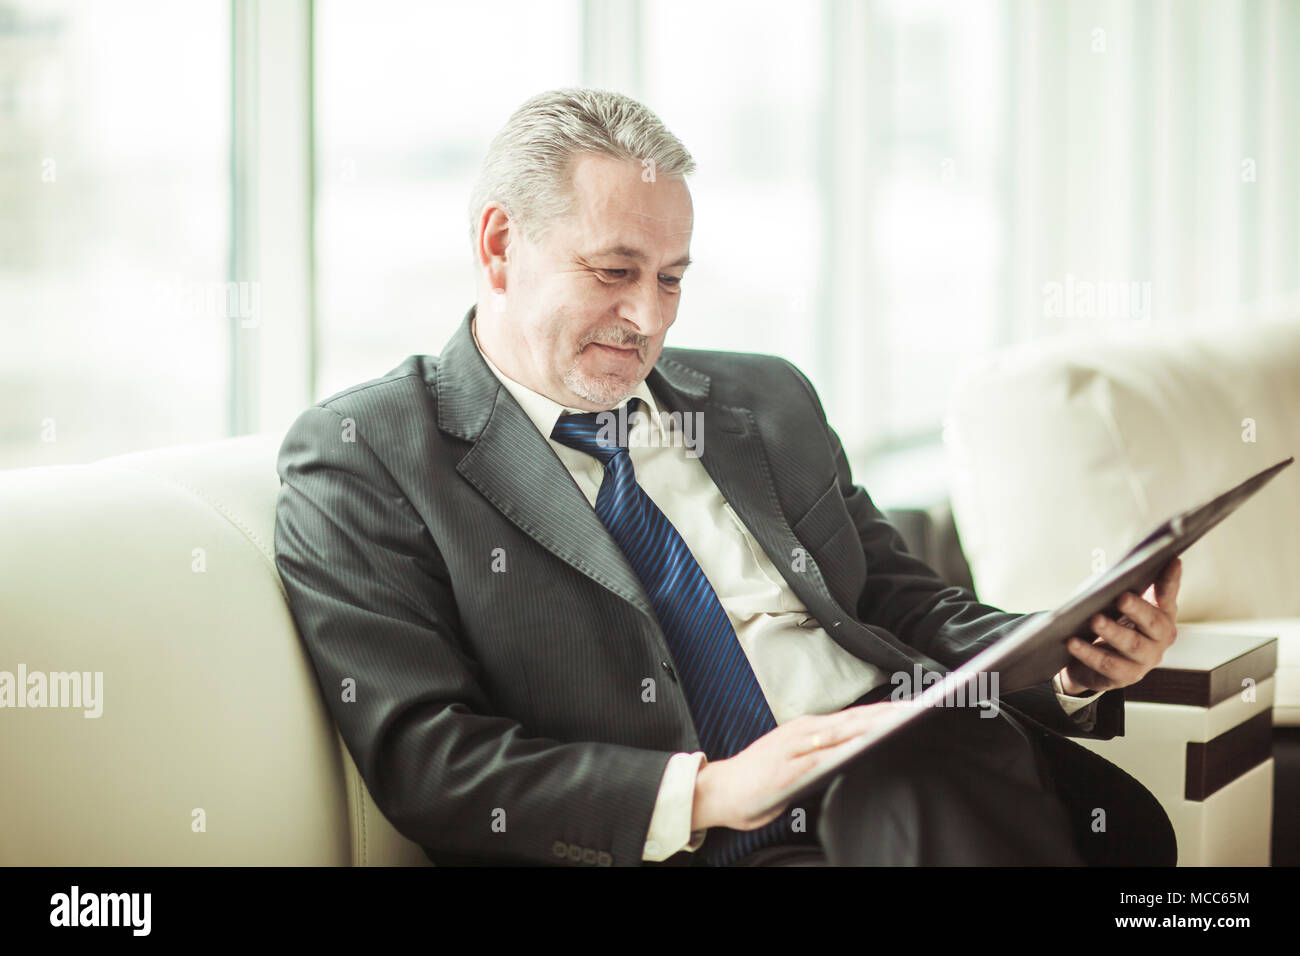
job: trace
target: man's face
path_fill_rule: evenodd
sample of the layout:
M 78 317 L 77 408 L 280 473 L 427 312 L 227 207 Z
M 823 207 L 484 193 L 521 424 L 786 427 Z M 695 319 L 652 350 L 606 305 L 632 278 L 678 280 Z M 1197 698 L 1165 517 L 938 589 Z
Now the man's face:
M 641 166 L 594 154 L 576 157 L 571 177 L 576 200 L 574 214 L 556 220 L 538 244 L 528 243 L 516 229 L 512 232 L 507 258 L 507 313 L 502 328 L 516 373 L 533 379 L 523 384 L 565 405 L 592 411 L 611 408 L 622 402 L 647 375 L 662 351 L 665 334 L 676 318 L 680 295 L 679 284 L 688 262 L 693 215 L 690 193 L 680 177 L 643 181 Z

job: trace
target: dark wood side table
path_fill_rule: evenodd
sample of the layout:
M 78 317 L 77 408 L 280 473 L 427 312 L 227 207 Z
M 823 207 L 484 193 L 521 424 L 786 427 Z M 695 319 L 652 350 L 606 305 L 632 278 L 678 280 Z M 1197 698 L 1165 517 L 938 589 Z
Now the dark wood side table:
M 1176 830 L 1180 866 L 1267 866 L 1270 862 L 1273 803 L 1272 714 L 1278 642 L 1276 637 L 1201 629 L 1194 623 L 1179 623 L 1179 635 L 1159 666 L 1142 681 L 1126 689 L 1125 735 L 1108 741 L 1077 740 L 1139 780 L 1161 802 Z

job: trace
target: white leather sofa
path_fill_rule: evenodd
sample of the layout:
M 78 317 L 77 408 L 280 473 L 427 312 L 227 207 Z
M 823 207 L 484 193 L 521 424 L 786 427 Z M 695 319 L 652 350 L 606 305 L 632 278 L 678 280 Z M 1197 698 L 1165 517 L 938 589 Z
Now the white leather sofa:
M 375 806 L 324 705 L 311 665 L 296 633 L 273 560 L 274 511 L 280 482 L 274 464 L 282 436 L 269 434 L 116 456 L 89 464 L 0 471 L 0 608 L 0 671 L 102 674 L 102 692 L 77 706 L 1 709 L 0 865 L 427 865 L 422 848 L 402 837 Z
M 397 833 L 374 805 L 329 716 L 291 618 L 272 558 L 278 433 L 118 456 L 87 464 L 0 471 L 0 609 L 0 671 L 57 674 L 102 674 L 102 697 L 94 706 L 5 709 L 0 737 L 0 865 L 427 865 L 423 850 Z M 1041 365 L 999 365 L 991 375 L 1011 369 L 1026 383 L 1020 392 L 976 377 L 953 434 L 968 439 L 955 501 L 982 597 L 1016 610 L 1056 604 L 1087 572 L 1092 547 L 1120 548 L 1164 512 L 1284 454 L 1297 434 L 1295 353 L 1263 347 L 1293 379 L 1279 384 L 1262 357 L 1245 382 L 1239 404 L 1216 405 L 1204 391 L 1223 374 L 1208 353 L 1190 353 L 1206 370 L 1203 379 L 1162 383 L 1157 395 L 1172 408 L 1195 402 L 1195 411 L 1158 421 L 1123 404 L 1147 394 L 1106 354 L 1059 381 Z M 1298 468 L 1261 503 L 1206 539 L 1217 559 L 1189 555 L 1183 616 L 1300 618 L 1296 533 Z M 1252 413 L 1259 420 L 1259 444 L 1231 456 L 1209 440 L 1183 445 L 1186 420 L 1208 433 L 1215 414 L 1227 430 Z M 1297 712 L 1295 632 L 1286 643 L 1287 680 L 1279 679 L 1279 713 L 1292 720 Z M 1167 751 L 1172 739 L 1154 733 L 1133 738 L 1140 753 Z M 1056 526 L 1055 536 L 1030 530 Z
M 1300 316 L 1286 319 L 1243 321 L 1218 331 L 1176 335 L 1155 328 L 1011 349 L 971 367 L 953 388 L 945 434 L 950 466 L 952 512 L 980 599 L 1012 610 L 1055 607 L 1101 569 L 1110 566 L 1160 522 L 1288 456 L 1300 456 Z M 1277 669 L 1270 687 L 1274 728 L 1300 728 L 1300 461 L 1186 552 L 1178 611 L 1183 634 L 1234 633 L 1277 636 Z M 1232 812 L 1243 818 L 1266 810 L 1263 780 L 1254 781 L 1250 801 Z M 1129 704 L 1126 738 L 1142 733 L 1144 704 Z M 1183 798 L 1171 790 L 1166 808 L 1174 817 Z M 1199 726 L 1223 729 L 1223 720 L 1203 714 Z M 1130 754 L 1135 777 L 1152 761 Z M 1300 795 L 1292 794 L 1279 813 L 1291 813 Z M 1169 718 L 1151 712 L 1150 719 L 1166 726 Z M 1115 748 L 1094 747 L 1111 760 Z M 1156 785 L 1143 780 L 1164 802 Z
M 428 865 L 423 849 L 401 836 L 375 807 L 326 710 L 311 666 L 297 636 L 273 560 L 274 511 L 279 482 L 274 463 L 282 436 L 277 433 L 131 454 L 87 464 L 0 471 L 0 609 L 0 671 L 102 674 L 102 694 L 93 706 L 0 709 L 0 865 Z

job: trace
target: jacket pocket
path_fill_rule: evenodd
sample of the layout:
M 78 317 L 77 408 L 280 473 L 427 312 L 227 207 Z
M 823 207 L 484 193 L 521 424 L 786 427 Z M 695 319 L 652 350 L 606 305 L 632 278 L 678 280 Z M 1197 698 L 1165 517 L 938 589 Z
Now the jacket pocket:
M 865 581 L 866 563 L 861 544 L 842 496 L 837 481 L 833 481 L 791 529 L 806 548 L 820 570 L 832 595 L 843 608 L 853 612 Z
M 823 492 L 809 509 L 793 526 L 792 530 L 809 550 L 816 550 L 837 534 L 851 527 L 849 516 L 840 494 L 837 481 L 832 481 L 831 485 Z

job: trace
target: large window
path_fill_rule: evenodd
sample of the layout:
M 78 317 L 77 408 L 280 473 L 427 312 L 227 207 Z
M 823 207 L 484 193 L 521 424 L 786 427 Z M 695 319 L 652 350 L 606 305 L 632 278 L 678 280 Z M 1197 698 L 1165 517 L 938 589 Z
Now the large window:
M 697 218 L 691 267 L 674 343 L 771 352 L 788 357 L 812 376 L 851 457 L 896 443 L 937 438 L 951 378 L 965 359 L 997 343 L 1004 237 L 999 170 L 1004 89 L 1001 5 L 992 3 L 937 4 L 895 1 L 864 4 L 792 4 L 663 0 L 642 8 L 646 98 L 697 157 L 701 168 L 693 184 Z
M 870 202 L 864 212 L 870 224 L 868 254 L 873 282 L 861 315 L 844 317 L 849 322 L 868 322 L 877 330 L 870 369 L 883 378 L 883 406 L 876 434 L 862 437 L 874 446 L 936 435 L 948 402 L 948 386 L 966 362 L 1002 343 L 1006 330 L 996 317 L 1006 311 L 1001 274 L 1005 265 L 1006 227 L 1002 171 L 1006 160 L 1005 115 L 1006 76 L 1002 4 L 986 2 L 943 4 L 891 0 L 878 5 L 864 62 L 867 81 L 866 141 L 874 173 Z
M 133 449 L 222 437 L 227 433 L 230 320 L 239 318 L 240 294 L 226 285 L 229 234 L 229 4 L 220 0 L 120 0 L 111 4 L 10 0 L 0 3 L 0 381 L 0 467 L 75 462 Z
M 316 11 L 317 254 L 319 351 L 317 398 L 384 373 L 412 353 L 437 354 L 476 297 L 467 219 L 469 197 L 485 147 L 510 113 L 534 92 L 581 83 L 582 10 L 577 0 L 513 0 L 471 5 L 402 0 L 360 3 L 319 0 Z
M 818 183 L 818 153 L 824 95 L 822 5 L 801 4 L 796 16 L 788 3 L 741 0 L 703 4 L 689 0 L 661 0 L 643 7 L 644 99 L 696 158 L 698 169 L 690 182 L 695 215 L 691 268 L 683 285 L 682 305 L 668 344 L 736 351 L 760 351 L 783 355 L 812 374 L 820 371 L 823 325 L 816 316 L 816 291 L 823 278 L 821 246 L 825 212 Z
M 855 469 L 874 488 L 881 482 L 858 466 L 935 449 L 954 377 L 984 353 L 1035 338 L 1238 321 L 1243 305 L 1276 301 L 1293 312 L 1297 288 L 1300 130 L 1300 4 L 1286 0 L 1249 4 L 1023 3 L 1012 0 L 406 0 L 81 0 L 0 0 L 0 467 L 85 460 L 122 451 L 285 427 L 311 402 L 390 370 L 411 352 L 438 353 L 477 295 L 465 207 L 490 139 L 519 104 L 539 91 L 575 84 L 616 89 L 647 103 L 695 155 L 693 260 L 670 345 L 779 353 L 811 375 Z M 1051 294 L 1073 286 L 1140 289 L 1140 313 L 1116 315 Z M 907 466 L 906 485 L 942 490 L 941 466 Z

